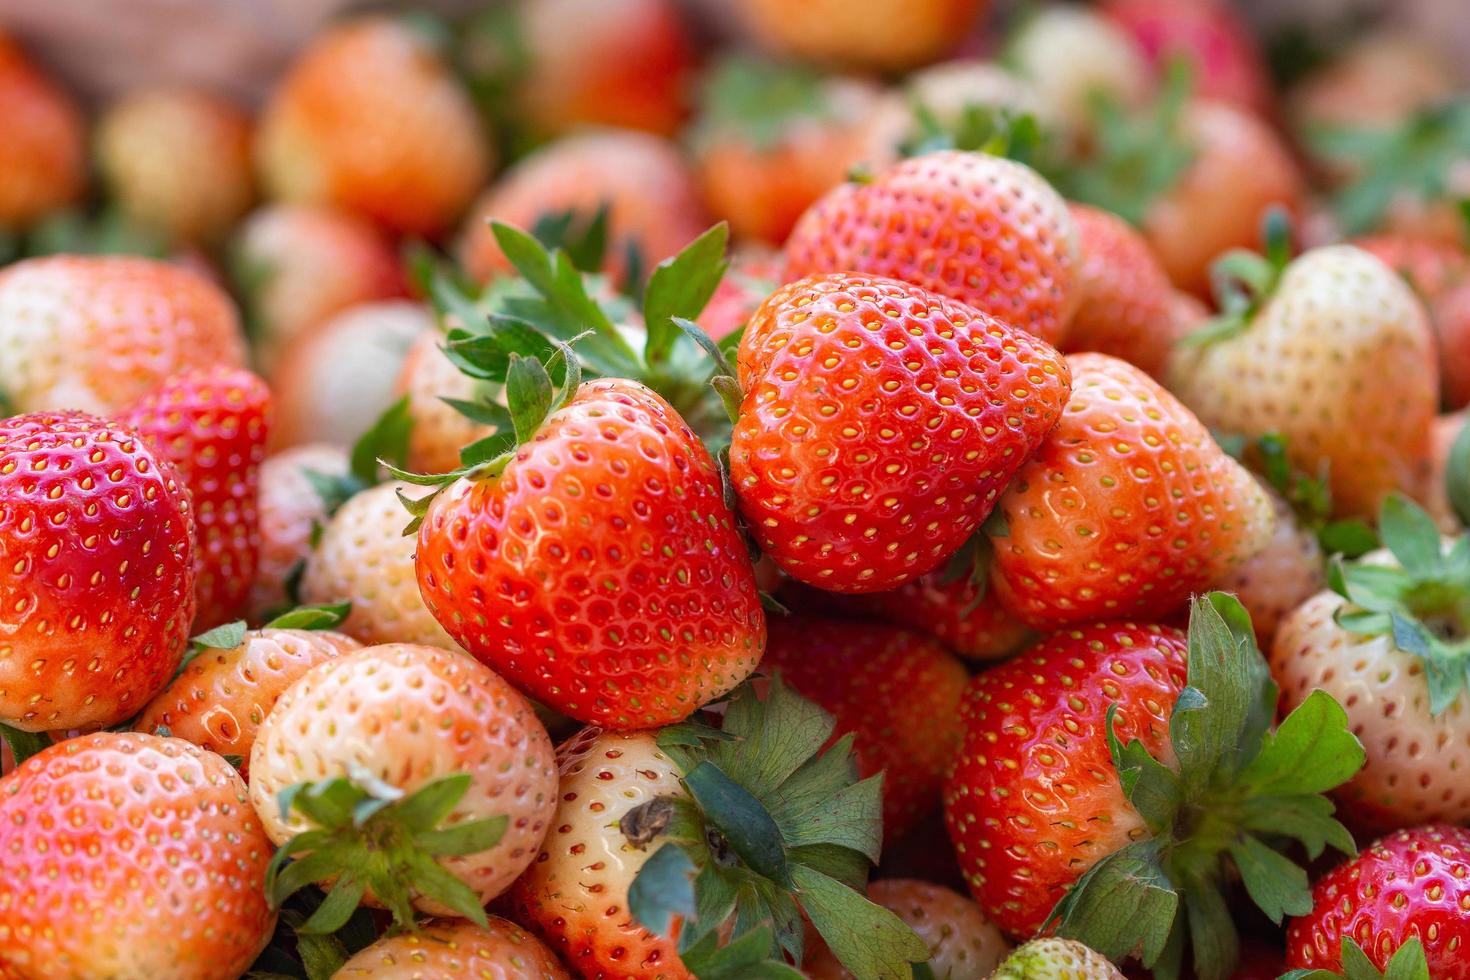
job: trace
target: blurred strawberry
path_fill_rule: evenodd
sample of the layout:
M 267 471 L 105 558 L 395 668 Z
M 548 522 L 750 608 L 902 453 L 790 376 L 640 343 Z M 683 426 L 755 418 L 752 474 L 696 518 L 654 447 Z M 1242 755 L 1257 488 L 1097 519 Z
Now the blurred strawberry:
M 314 443 L 294 447 L 269 456 L 261 463 L 259 502 L 260 550 L 256 580 L 252 589 L 247 618 L 259 623 L 275 612 L 295 604 L 290 594 L 301 574 L 310 551 L 314 527 L 325 524 L 329 516 L 328 503 L 317 490 L 313 474 L 330 479 L 347 476 L 349 468 L 348 453 L 340 446 Z
M 1183 59 L 1195 77 L 1197 92 L 1204 98 L 1225 102 L 1255 113 L 1267 113 L 1271 107 L 1273 86 L 1255 35 L 1230 5 L 1222 0 L 1104 0 L 1103 13 L 1132 36 L 1158 72 L 1162 73 L 1173 59 Z
M 1217 581 L 1213 587 L 1234 594 L 1250 615 L 1259 646 L 1268 651 L 1280 622 L 1291 612 L 1322 589 L 1326 583 L 1326 559 L 1316 533 L 1299 522 L 1290 504 L 1277 493 L 1273 491 L 1268 493 L 1276 521 L 1271 537 L 1262 548 Z
M 436 329 L 420 333 L 409 349 L 395 383 L 395 394 L 407 398 L 407 412 L 411 422 L 408 450 L 408 468 L 417 472 L 443 473 L 460 467 L 460 450 L 492 432 L 489 426 L 473 421 L 444 399 L 473 403 L 481 392 L 475 380 L 460 371 L 444 352 L 445 336 Z
M 1031 85 L 1045 121 L 1060 126 L 1071 141 L 1086 140 L 1094 124 L 1092 108 L 1096 99 L 1103 97 L 1129 108 L 1140 106 L 1153 89 L 1151 68 L 1134 40 L 1118 25 L 1092 8 L 1078 5 L 1049 5 L 1022 19 L 1016 32 L 1007 45 L 1007 56 L 1015 71 Z
M 417 931 L 385 935 L 350 958 L 333 976 L 344 979 L 408 980 L 406 976 L 500 980 L 569 980 L 569 975 L 554 954 L 536 938 L 508 920 L 491 916 L 486 927 L 459 918 L 436 919 L 422 924 Z
M 779 255 L 756 246 L 738 249 L 731 255 L 729 266 L 699 317 L 699 325 L 713 340 L 720 341 L 744 327 L 764 300 L 773 292 L 783 277 Z
M 1309 148 L 1312 134 L 1328 128 L 1358 128 L 1390 126 L 1456 93 L 1460 86 L 1456 69 L 1432 39 L 1384 26 L 1364 34 L 1341 52 L 1335 53 L 1331 61 L 1295 85 L 1289 93 L 1289 114 L 1297 129 L 1307 135 Z
M 894 72 L 922 65 L 954 47 L 988 6 L 987 0 L 809 0 L 796 4 L 774 0 L 737 0 L 739 13 L 757 40 L 767 49 L 803 60 L 854 69 Z
M 38 69 L 13 40 L 0 31 L 0 118 L 5 122 L 0 128 L 0 232 L 16 232 L 55 211 L 75 203 L 81 197 L 86 181 L 86 156 L 83 118 L 71 98 Z

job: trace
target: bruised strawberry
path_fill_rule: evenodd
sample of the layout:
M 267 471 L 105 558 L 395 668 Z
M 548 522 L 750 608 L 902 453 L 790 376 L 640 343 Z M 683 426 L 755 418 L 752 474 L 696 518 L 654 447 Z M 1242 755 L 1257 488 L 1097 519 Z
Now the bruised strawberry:
M 53 212 L 74 203 L 81 195 L 86 182 L 85 125 L 80 111 L 73 101 L 25 55 L 11 38 L 0 31 L 0 117 L 6 120 L 0 139 L 0 230 L 19 231 Z

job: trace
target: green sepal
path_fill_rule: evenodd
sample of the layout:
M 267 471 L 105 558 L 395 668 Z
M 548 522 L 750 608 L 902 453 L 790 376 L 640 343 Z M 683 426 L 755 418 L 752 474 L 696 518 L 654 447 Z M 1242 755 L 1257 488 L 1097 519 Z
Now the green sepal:
M 648 281 L 643 298 L 644 327 L 648 333 L 644 356 L 649 365 L 666 362 L 680 333 L 674 322 L 675 317 L 691 320 L 703 311 L 730 265 L 725 257 L 729 236 L 728 225 L 722 222 L 708 229 L 676 255 L 661 262 L 654 269 Z
M 644 864 L 628 891 L 628 908 L 634 919 L 656 934 L 666 937 L 674 935 L 672 928 L 675 917 L 692 918 L 696 913 L 694 879 L 699 870 L 681 846 L 665 842 Z
M 342 603 L 300 606 L 277 615 L 264 625 L 263 629 L 293 629 L 314 631 L 331 630 L 341 625 L 351 613 L 352 604 L 349 600 Z
M 243 641 L 248 628 L 244 620 L 237 620 L 216 627 L 191 637 L 189 642 L 193 646 L 199 648 L 228 650 L 239 646 Z
M 1352 937 L 1343 936 L 1340 957 L 1343 972 L 1337 973 L 1323 969 L 1315 970 L 1297 969 L 1284 974 L 1277 980 L 1432 980 L 1422 943 L 1417 936 L 1409 937 L 1395 952 L 1384 971 L 1380 972 Z
M 582 209 L 575 208 L 541 213 L 531 227 L 531 235 L 548 250 L 562 250 L 575 267 L 585 273 L 598 273 L 601 269 L 608 253 L 610 225 L 610 207 L 607 202 L 603 202 L 589 213 Z
M 1113 702 L 1107 709 L 1105 726 L 1112 760 L 1126 797 L 1144 819 L 1152 833 L 1159 834 L 1173 825 L 1183 798 L 1183 789 L 1176 773 L 1154 759 L 1140 741 L 1133 739 L 1125 746 L 1117 738 L 1114 728 L 1117 704 Z
M 796 865 L 791 869 L 801 906 L 812 923 L 839 961 L 856 977 L 899 977 L 911 972 L 910 964 L 928 959 L 930 954 L 927 945 L 892 911 L 877 905 L 849 886 L 806 866 Z
M 725 946 L 718 946 L 714 934 L 707 934 L 699 945 L 681 952 L 681 959 L 685 967 L 700 980 L 803 980 L 804 974 L 783 961 L 769 958 L 774 939 L 769 927 L 757 927 L 741 935 Z
M 1152 966 L 1163 952 L 1180 906 L 1180 893 L 1163 868 L 1158 838 L 1134 842 L 1102 858 L 1087 871 L 1053 909 L 1043 930 L 1054 924 L 1057 936 L 1077 940 L 1117 962 L 1137 951 L 1145 966 Z
M 693 129 L 696 144 L 731 132 L 760 150 L 770 149 L 778 143 L 794 121 L 830 119 L 832 108 L 826 96 L 824 76 L 807 66 L 737 55 L 723 59 L 706 74 L 699 91 L 699 114 Z
M 1453 442 L 1447 458 L 1445 477 L 1445 488 L 1448 499 L 1462 526 L 1470 527 L 1470 424 L 1462 424 Z

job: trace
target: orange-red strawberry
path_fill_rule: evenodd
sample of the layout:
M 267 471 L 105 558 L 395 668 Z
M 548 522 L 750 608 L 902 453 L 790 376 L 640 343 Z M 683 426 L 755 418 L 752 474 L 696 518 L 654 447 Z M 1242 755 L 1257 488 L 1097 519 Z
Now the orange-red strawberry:
M 1063 359 L 1050 346 L 982 312 L 909 283 L 862 274 L 835 274 L 791 282 L 771 295 L 747 327 L 739 349 L 739 371 L 745 394 L 731 444 L 731 475 L 741 510 L 762 549 L 792 577 L 834 592 L 889 591 L 933 569 L 956 551 L 990 512 L 1000 491 L 1057 420 L 1068 393 L 1069 374 Z
M 1060 422 L 1016 475 L 997 508 L 1004 525 L 989 531 L 994 549 L 994 583 L 1004 604 L 1022 620 L 1039 629 L 1120 616 L 1162 618 L 1267 544 L 1273 527 L 1272 507 L 1263 489 L 1241 465 L 1224 453 L 1192 413 L 1139 369 L 1102 354 L 1078 354 L 1068 357 L 1074 387 Z
M 859 607 L 895 624 L 931 635 L 953 652 L 968 659 L 981 660 L 1000 659 L 1016 651 L 1030 636 L 1029 630 L 1005 610 L 992 591 L 963 575 L 947 582 L 944 573 L 934 572 L 917 578 L 893 591 L 868 595 L 858 598 Z
M 485 180 L 490 168 L 488 140 L 468 95 L 426 41 L 409 26 L 386 17 L 365 17 L 338 24 L 317 36 L 289 70 L 265 108 L 256 145 L 260 174 L 270 197 L 289 202 L 331 204 L 372 218 L 391 230 L 407 234 L 434 235 L 450 227 Z
M 0 595 L 0 722 L 29 732 L 107 726 L 131 716 L 172 676 L 184 651 L 195 608 L 193 518 L 187 490 L 171 463 L 133 430 L 82 414 L 15 416 L 0 424 Z
M 384 936 L 346 961 L 333 976 L 345 980 L 364 978 L 395 980 L 473 978 L 480 980 L 571 980 L 561 962 L 541 943 L 514 923 L 492 916 L 484 927 L 463 920 L 447 919 L 426 923 L 417 931 Z
M 0 852 L 5 854 L 6 875 L 0 881 L 0 975 L 31 978 L 108 977 L 186 977 L 192 980 L 233 980 L 244 973 L 270 938 L 275 917 L 263 888 L 272 849 L 239 776 L 221 757 L 180 740 L 135 733 L 101 733 L 76 737 L 46 749 L 0 781 Z
M 955 715 L 967 675 L 961 662 L 924 635 L 875 623 L 793 616 L 772 616 L 762 670 L 779 676 L 796 691 L 819 705 L 836 719 L 833 739 L 852 732 L 859 771 L 865 777 L 883 772 L 883 823 L 885 840 L 896 841 L 937 804 L 944 770 L 961 735 Z
M 234 104 L 202 91 L 180 88 L 161 88 L 136 92 L 108 108 L 99 121 L 96 138 L 99 169 L 115 203 L 135 225 L 165 234 L 167 241 L 211 244 L 221 239 L 248 209 L 254 194 L 251 148 L 252 127 L 249 117 Z
M 1062 339 L 1075 306 L 1078 247 L 1075 228 L 1062 197 L 1026 165 L 988 154 L 942 151 L 905 160 L 864 184 L 842 184 L 817 202 L 799 221 L 785 246 L 788 278 L 824 273 L 854 272 L 903 280 L 960 301 L 1053 344 Z
M 259 478 L 260 554 L 255 584 L 252 588 L 248 619 L 256 623 L 291 604 L 289 590 L 293 578 L 299 577 L 310 552 L 314 525 L 326 525 L 329 516 L 327 503 L 317 491 L 309 474 L 313 473 L 330 478 L 345 477 L 349 470 L 348 453 L 340 447 L 322 444 L 308 444 L 268 456 L 261 465 Z
M 1162 72 L 1175 59 L 1184 59 L 1191 69 L 1200 95 L 1264 114 L 1271 109 L 1272 82 L 1254 34 L 1229 4 L 1218 0 L 1107 0 L 1102 6 L 1103 14 L 1133 37 L 1156 71 Z
M 8 403 L 16 411 L 80 410 L 113 417 L 168 378 L 196 368 L 241 366 L 246 355 L 236 312 L 225 292 L 201 276 L 174 264 L 123 256 L 58 256 L 26 260 L 0 271 L 0 364 L 4 365 L 3 389 Z
M 894 71 L 912 68 L 934 59 L 947 49 L 956 46 L 965 32 L 989 5 L 983 0 L 812 0 L 796 5 L 773 0 L 740 0 L 735 6 L 764 47 L 804 60 L 817 61 L 863 70 Z
M 0 136 L 0 229 L 19 231 L 49 214 L 73 203 L 81 196 L 86 180 L 85 128 L 81 113 L 70 98 L 34 65 L 14 41 L 0 31 L 0 117 L 6 121 Z
M 161 457 L 171 461 L 192 498 L 195 534 L 195 627 L 202 630 L 243 615 L 255 580 L 259 557 L 259 474 L 270 426 L 271 393 L 262 380 L 245 370 L 217 368 L 175 376 L 147 395 L 124 416 L 124 422 L 141 435 Z

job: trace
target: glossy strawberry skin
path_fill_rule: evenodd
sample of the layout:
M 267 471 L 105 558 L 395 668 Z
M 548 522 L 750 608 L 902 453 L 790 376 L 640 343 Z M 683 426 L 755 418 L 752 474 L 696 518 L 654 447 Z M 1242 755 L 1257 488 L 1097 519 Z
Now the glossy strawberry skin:
M 1132 365 L 1098 353 L 1069 356 L 1073 380 L 1072 397 L 1058 426 L 1017 474 L 998 507 L 1006 525 L 992 534 L 994 583 L 1004 605 L 1025 623 L 1039 629 L 1121 616 L 1155 619 L 1166 615 L 1194 593 L 1210 585 L 1267 543 L 1273 524 L 1270 500 L 1248 472 L 1218 447 L 1202 424 L 1167 391 Z
M 257 573 L 260 545 L 259 514 L 259 473 L 265 454 L 271 416 L 271 393 L 262 380 L 245 370 L 218 368 L 176 376 L 142 399 L 124 418 L 160 455 L 171 461 L 191 494 L 194 507 L 196 539 L 196 629 L 207 629 L 243 615 Z
M 1449 825 L 1429 825 L 1395 832 L 1379 840 L 1320 879 L 1313 888 L 1313 912 L 1291 921 L 1287 935 L 1287 964 L 1288 968 L 1340 970 L 1341 937 L 1351 936 L 1380 970 L 1385 968 L 1394 951 L 1410 937 L 1418 937 L 1424 948 L 1430 976 L 1437 980 L 1465 980 L 1470 977 L 1470 962 L 1465 955 L 1470 933 L 1470 831 Z
M 1069 371 L 1053 348 L 974 309 L 904 282 L 863 275 L 835 274 L 791 282 L 771 295 L 748 326 L 739 349 L 739 371 L 746 392 L 731 444 L 731 474 L 743 515 L 761 547 L 789 576 L 834 592 L 875 592 L 893 589 L 939 565 L 962 544 L 987 516 L 1002 488 L 1055 422 L 1068 393 Z
M 788 279 L 823 273 L 855 272 L 904 280 L 962 302 L 1055 345 L 1062 339 L 1076 301 L 1075 282 L 1078 253 L 1076 233 L 1064 201 L 1040 176 L 1022 164 L 984 154 L 944 151 L 904 160 L 867 184 L 843 184 L 818 201 L 800 220 L 785 244 Z
M 194 615 L 193 512 L 186 489 L 171 464 L 128 428 L 78 413 L 25 415 L 0 421 L 0 581 L 0 722 L 31 731 L 108 726 L 128 717 L 169 680 L 182 655 Z
M 218 756 L 180 740 L 135 733 L 102 732 L 66 740 L 36 755 L 0 782 L 0 853 L 5 853 L 6 873 L 0 880 L 0 977 L 187 977 L 193 980 L 231 980 L 242 975 L 270 937 L 275 917 L 264 895 L 265 872 L 273 850 L 238 775 Z
M 765 624 L 748 555 L 723 498 L 720 477 L 703 446 L 663 398 L 633 381 L 590 381 L 524 445 L 499 477 L 455 483 L 433 503 L 420 530 L 416 563 L 420 590 L 432 614 L 464 648 L 539 700 L 570 716 L 617 728 L 650 727 L 683 719 L 701 705 L 732 689 L 754 669 L 765 644 Z
M 817 703 L 837 720 L 832 740 L 853 732 L 860 774 L 865 778 L 883 771 L 883 819 L 885 840 L 894 841 L 937 804 L 944 770 L 961 734 L 955 714 L 967 676 L 962 664 L 935 642 L 919 634 L 875 623 L 783 615 L 771 618 L 763 671 L 777 674 L 797 692 Z
M 1109 706 L 1117 704 L 1114 730 L 1124 743 L 1137 737 L 1153 755 L 1168 750 L 1168 717 L 1185 681 L 1186 649 L 1184 634 L 1169 627 L 1116 624 L 1084 627 L 1056 633 L 1014 659 L 974 677 L 967 686 L 961 711 L 965 734 L 944 786 L 945 819 L 962 870 L 976 899 L 991 920 L 1013 936 L 1032 936 L 1067 889 L 1096 861 L 1148 833 L 1142 819 L 1126 799 L 1111 760 L 1104 724 Z

